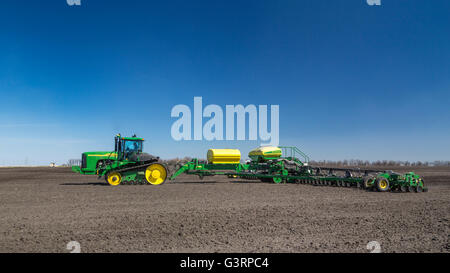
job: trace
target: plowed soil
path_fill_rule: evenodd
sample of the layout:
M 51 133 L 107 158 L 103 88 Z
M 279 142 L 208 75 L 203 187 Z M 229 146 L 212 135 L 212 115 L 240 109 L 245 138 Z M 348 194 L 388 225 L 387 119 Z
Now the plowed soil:
M 71 173 L 69 168 L 0 168 L 0 252 L 69 252 L 66 248 L 68 241 L 80 242 L 81 252 L 369 252 L 366 245 L 371 241 L 378 241 L 382 252 L 450 252 L 450 168 L 423 168 L 414 170 L 425 177 L 430 192 L 424 193 L 390 193 L 368 192 L 351 188 L 342 188 L 293 184 L 274 184 L 215 177 L 201 180 L 193 176 L 183 176 L 159 186 L 139 185 L 108 186 L 96 177 Z

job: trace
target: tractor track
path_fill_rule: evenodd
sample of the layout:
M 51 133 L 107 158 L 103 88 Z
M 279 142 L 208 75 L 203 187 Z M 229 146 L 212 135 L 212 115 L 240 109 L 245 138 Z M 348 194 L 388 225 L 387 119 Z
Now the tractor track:
M 298 184 L 277 184 L 218 176 L 206 177 L 201 180 L 194 176 L 183 175 L 160 186 L 108 186 L 103 179 L 71 173 L 70 168 L 0 168 L 0 252 L 66 252 L 67 242 L 76 241 L 80 243 L 82 252 L 369 252 L 366 248 L 368 241 L 379 241 L 382 252 L 450 252 L 450 168 L 427 168 L 411 169 L 423 176 L 429 189 L 428 193 L 388 193 L 360 191 L 355 188 L 314 186 Z M 399 172 L 410 171 L 402 168 Z

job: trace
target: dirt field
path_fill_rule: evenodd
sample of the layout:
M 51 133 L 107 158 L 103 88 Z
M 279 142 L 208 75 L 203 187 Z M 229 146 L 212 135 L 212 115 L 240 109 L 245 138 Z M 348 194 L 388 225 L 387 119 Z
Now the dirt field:
M 161 186 L 127 186 L 109 187 L 95 177 L 72 174 L 68 168 L 0 168 L 0 252 L 68 252 L 65 245 L 70 241 L 79 241 L 82 252 L 369 252 L 366 248 L 369 241 L 379 241 L 382 252 L 450 252 L 450 168 L 424 168 L 415 170 L 425 177 L 430 192 L 420 194 L 414 193 L 389 193 L 367 192 L 354 189 L 292 184 L 268 184 L 256 182 L 230 180 L 218 177 L 201 180 L 195 177 L 182 176 Z

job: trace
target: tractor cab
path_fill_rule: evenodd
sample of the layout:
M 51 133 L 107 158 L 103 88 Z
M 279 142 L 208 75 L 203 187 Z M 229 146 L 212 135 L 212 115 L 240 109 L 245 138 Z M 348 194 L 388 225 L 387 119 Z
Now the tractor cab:
M 143 150 L 143 143 L 144 139 L 140 138 L 138 138 L 134 135 L 133 137 L 121 137 L 119 133 L 115 138 L 115 152 L 116 152 L 118 156 L 118 160 L 121 160 L 130 158 L 137 155 L 142 154 Z
M 117 154 L 117 159 L 120 160 L 127 159 L 133 156 L 134 155 L 142 154 L 144 140 L 143 138 L 139 138 L 135 135 L 132 137 L 123 137 L 119 134 L 114 138 L 115 142 L 114 150 Z

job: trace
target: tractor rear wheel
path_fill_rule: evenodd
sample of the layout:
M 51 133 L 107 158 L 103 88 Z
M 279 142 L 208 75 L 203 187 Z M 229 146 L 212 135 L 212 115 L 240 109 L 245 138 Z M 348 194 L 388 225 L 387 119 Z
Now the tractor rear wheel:
M 378 179 L 377 177 L 376 184 L 377 190 L 381 192 L 385 192 L 389 190 L 389 180 L 384 177 L 379 177 Z
M 148 183 L 152 185 L 159 185 L 163 184 L 166 180 L 168 172 L 166 167 L 163 165 L 159 163 L 155 163 L 148 166 L 145 171 L 145 177 Z

